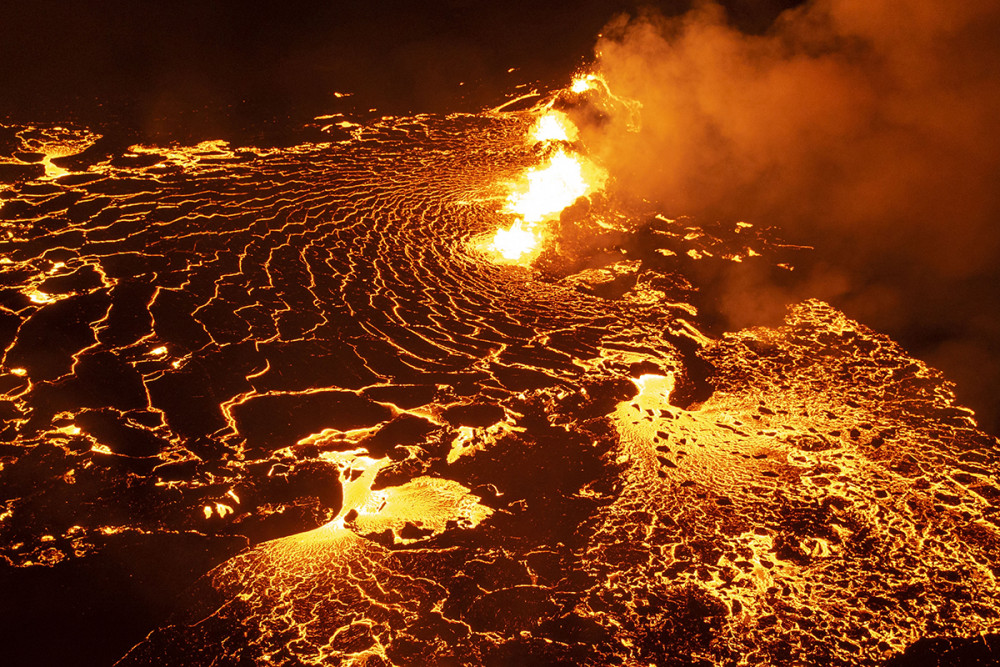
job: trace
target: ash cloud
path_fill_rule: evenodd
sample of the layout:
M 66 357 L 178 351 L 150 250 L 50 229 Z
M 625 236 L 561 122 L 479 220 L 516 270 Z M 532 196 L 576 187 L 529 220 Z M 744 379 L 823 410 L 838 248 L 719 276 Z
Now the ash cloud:
M 614 92 L 642 103 L 642 130 L 635 134 L 616 121 L 589 128 L 585 138 L 625 189 L 659 202 L 672 213 L 777 226 L 785 239 L 817 248 L 794 290 L 751 275 L 730 281 L 720 298 L 732 326 L 747 326 L 772 304 L 813 296 L 829 300 L 863 323 L 890 335 L 958 383 L 959 399 L 977 410 L 983 427 L 997 432 L 1000 369 L 1000 147 L 1000 6 L 993 0 L 967 0 L 957 4 L 939 0 L 815 0 L 783 12 L 764 33 L 741 33 L 717 3 L 701 3 L 682 16 L 668 17 L 653 11 L 617 18 L 606 27 L 597 45 L 597 65 Z

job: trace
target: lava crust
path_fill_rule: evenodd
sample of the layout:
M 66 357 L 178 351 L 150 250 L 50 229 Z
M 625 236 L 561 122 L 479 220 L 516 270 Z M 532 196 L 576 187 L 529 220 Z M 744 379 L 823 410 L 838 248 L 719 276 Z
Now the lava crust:
M 0 578 L 8 605 L 0 621 L 12 634 L 7 664 L 230 665 L 838 665 L 917 664 L 928 655 L 986 656 L 1000 631 L 1000 538 L 997 442 L 980 431 L 942 376 L 889 340 L 816 300 L 794 305 L 782 326 L 721 333 L 705 322 L 706 276 L 747 261 L 783 270 L 789 250 L 751 226 L 670 219 L 603 194 L 581 199 L 550 226 L 549 244 L 532 265 L 498 261 L 486 246 L 508 217 L 502 209 L 510 184 L 549 150 L 524 141 L 536 110 L 389 119 L 349 127 L 350 137 L 283 148 L 236 148 L 214 141 L 195 146 L 103 148 L 99 136 L 81 129 L 5 126 L 0 177 L 0 416 Z M 67 641 L 39 647 L 29 629 L 39 624 Z

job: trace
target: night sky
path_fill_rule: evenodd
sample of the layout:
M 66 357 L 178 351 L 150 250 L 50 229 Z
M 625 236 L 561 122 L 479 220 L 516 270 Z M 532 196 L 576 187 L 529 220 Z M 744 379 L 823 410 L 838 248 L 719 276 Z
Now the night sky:
M 238 137 L 242 132 L 279 132 L 316 114 L 347 110 L 399 114 L 426 112 L 476 111 L 499 102 L 519 84 L 564 85 L 573 71 L 591 58 L 599 30 L 618 13 L 634 11 L 638 3 L 629 0 L 527 3 L 491 3 L 462 0 L 421 4 L 393 1 L 370 3 L 299 0 L 281 3 L 205 2 L 185 0 L 163 4 L 112 0 L 72 3 L 44 0 L 7 8 L 0 26 L 0 89 L 0 116 L 17 121 L 66 121 L 68 117 L 102 125 L 110 121 L 162 139 Z M 731 1 L 733 20 L 749 30 L 761 30 L 789 0 Z M 650 3 L 671 15 L 687 9 L 686 1 Z M 338 99 L 334 92 L 353 93 L 352 98 Z

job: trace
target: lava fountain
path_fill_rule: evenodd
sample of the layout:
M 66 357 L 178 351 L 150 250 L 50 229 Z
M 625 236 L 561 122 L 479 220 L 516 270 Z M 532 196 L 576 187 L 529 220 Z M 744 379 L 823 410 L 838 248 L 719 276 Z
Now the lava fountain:
M 578 135 L 577 129 L 566 115 L 556 110 L 546 109 L 536 122 L 530 135 L 534 144 L 559 145 L 542 166 L 529 169 L 513 187 L 502 212 L 517 216 L 511 225 L 496 232 L 490 248 L 505 260 L 517 262 L 529 260 L 537 254 L 545 234 L 545 222 L 556 219 L 561 212 L 581 197 L 602 189 L 608 174 L 600 167 L 568 146 Z

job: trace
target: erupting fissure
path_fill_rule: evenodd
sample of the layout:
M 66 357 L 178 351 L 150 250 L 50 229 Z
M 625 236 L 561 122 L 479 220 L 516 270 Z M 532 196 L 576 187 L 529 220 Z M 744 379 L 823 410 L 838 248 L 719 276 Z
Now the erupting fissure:
M 557 218 L 561 212 L 581 197 L 602 189 L 607 176 L 606 171 L 568 145 L 577 140 L 578 130 L 568 116 L 548 105 L 533 127 L 530 136 L 534 144 L 560 144 L 541 166 L 529 169 L 514 187 L 507 199 L 503 212 L 516 216 L 516 220 L 509 226 L 496 232 L 490 247 L 506 261 L 524 261 L 531 258 L 539 251 L 544 235 L 544 223 Z M 589 78 L 581 77 L 577 81 L 589 82 Z M 574 82 L 570 89 L 576 90 Z
M 640 102 L 613 94 L 602 74 L 594 71 L 527 110 L 340 121 L 321 116 L 307 134 L 331 140 L 262 148 L 209 140 L 193 146 L 127 146 L 84 130 L 0 125 L 0 556 L 4 664 L 227 665 L 581 665 L 831 665 L 990 664 L 1000 649 L 1000 442 L 979 429 L 945 377 L 889 339 L 815 298 L 793 305 L 783 323 L 729 331 L 724 313 L 738 305 L 763 322 L 775 306 L 756 289 L 777 280 L 790 297 L 810 282 L 787 276 L 805 251 L 783 243 L 769 226 L 664 212 L 634 189 L 624 168 L 634 144 L 657 160 L 678 157 L 626 136 L 640 126 Z

